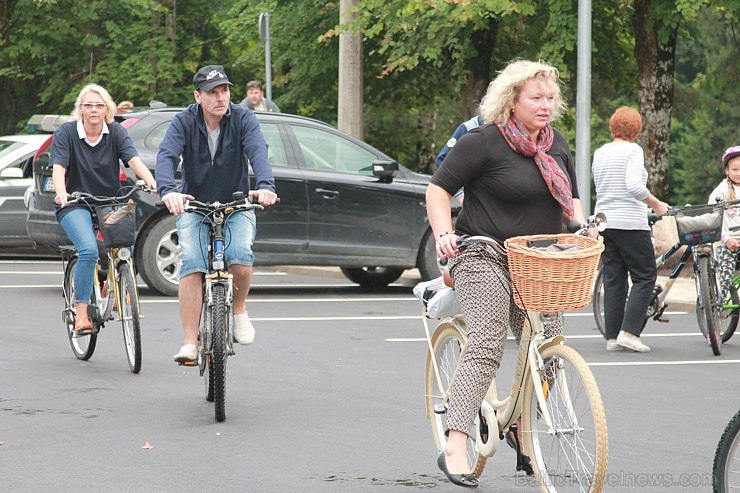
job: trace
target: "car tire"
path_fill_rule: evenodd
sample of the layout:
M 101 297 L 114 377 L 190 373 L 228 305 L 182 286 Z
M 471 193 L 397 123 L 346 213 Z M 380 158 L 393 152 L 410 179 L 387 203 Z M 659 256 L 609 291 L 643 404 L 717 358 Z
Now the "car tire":
M 425 235 L 420 247 L 417 262 L 417 268 L 419 269 L 422 281 L 426 281 L 438 278 L 443 275 L 444 268 L 440 264 L 438 260 L 435 241 L 433 233 L 430 229 Z
M 398 280 L 404 271 L 404 269 L 400 269 L 387 267 L 371 267 L 355 268 L 341 267 L 341 271 L 347 279 L 366 288 L 381 288 Z
M 146 284 L 151 288 L 160 293 L 169 296 L 176 296 L 178 293 L 180 264 L 179 260 L 180 248 L 177 234 L 176 221 L 174 216 L 168 214 L 160 219 L 146 232 L 138 252 L 137 270 Z

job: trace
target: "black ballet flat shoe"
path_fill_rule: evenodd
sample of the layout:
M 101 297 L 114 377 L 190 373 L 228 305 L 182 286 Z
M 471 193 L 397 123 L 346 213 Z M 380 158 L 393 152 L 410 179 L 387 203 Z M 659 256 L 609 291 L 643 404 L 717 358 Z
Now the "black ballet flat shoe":
M 530 458 L 522 453 L 517 431 L 518 431 L 517 424 L 512 424 L 505 436 L 506 442 L 510 447 L 516 451 L 517 457 L 516 471 L 524 471 L 527 476 L 533 476 L 534 474 L 531 464 Z
M 437 463 L 439 468 L 445 475 L 450 482 L 456 485 L 469 488 L 477 488 L 479 483 L 478 479 L 472 474 L 451 474 L 448 470 L 446 464 L 444 451 L 438 456 Z

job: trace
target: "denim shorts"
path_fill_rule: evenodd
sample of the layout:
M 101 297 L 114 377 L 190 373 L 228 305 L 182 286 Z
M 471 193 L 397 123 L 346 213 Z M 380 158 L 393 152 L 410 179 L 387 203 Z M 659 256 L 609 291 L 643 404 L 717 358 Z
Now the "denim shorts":
M 196 272 L 208 273 L 208 249 L 210 242 L 209 222 L 201 215 L 197 213 L 183 213 L 177 217 L 176 221 L 181 252 L 181 259 L 180 278 Z M 256 219 L 253 211 L 239 211 L 230 215 L 222 230 L 226 246 L 225 259 L 227 266 L 234 264 L 252 266 L 254 262 L 254 256 L 252 249 L 256 233 Z

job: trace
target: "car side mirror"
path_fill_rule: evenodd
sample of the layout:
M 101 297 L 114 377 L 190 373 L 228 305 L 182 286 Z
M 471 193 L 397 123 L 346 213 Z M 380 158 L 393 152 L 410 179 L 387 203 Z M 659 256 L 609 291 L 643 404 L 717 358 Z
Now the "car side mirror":
M 375 160 L 372 164 L 373 175 L 378 178 L 382 182 L 390 183 L 396 175 L 399 169 L 399 164 L 395 161 L 379 160 Z
M 0 178 L 23 178 L 23 170 L 19 168 L 11 167 L 13 168 L 6 168 L 0 171 Z

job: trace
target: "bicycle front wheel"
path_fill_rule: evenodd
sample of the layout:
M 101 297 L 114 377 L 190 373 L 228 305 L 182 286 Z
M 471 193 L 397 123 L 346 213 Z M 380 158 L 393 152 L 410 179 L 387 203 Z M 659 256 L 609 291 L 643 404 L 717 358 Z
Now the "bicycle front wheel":
M 719 313 L 719 327 L 722 343 L 728 342 L 733 335 L 737 327 L 740 316 L 738 308 L 740 305 L 740 298 L 738 295 L 737 287 L 731 283 L 727 296 Z M 696 316 L 698 324 L 703 335 L 708 341 L 708 333 L 705 319 L 702 310 L 696 310 Z M 701 305 L 697 298 L 697 307 Z
M 592 308 L 597 328 L 603 337 L 605 334 L 604 307 L 603 273 L 603 267 L 598 271 L 592 295 Z
M 225 420 L 225 377 L 227 353 L 227 346 L 226 342 L 227 332 L 227 321 L 228 313 L 226 303 L 226 296 L 225 287 L 221 284 L 214 284 L 212 288 L 213 298 L 213 303 L 211 307 L 211 335 L 212 339 L 211 354 L 211 366 L 209 370 L 209 378 L 212 389 L 215 409 L 215 417 L 216 421 L 221 422 Z
M 120 299 L 119 314 L 122 325 L 127 357 L 130 369 L 132 373 L 139 373 L 142 364 L 141 345 L 140 319 L 138 293 L 134 280 L 134 276 L 130 264 L 123 262 L 119 268 L 119 279 Z
M 462 349 L 467 342 L 467 337 L 451 322 L 441 322 L 436 329 L 431 340 L 432 351 L 427 357 L 425 372 L 425 396 L 427 416 L 430 420 L 434 439 L 438 452 L 444 451 L 446 445 L 445 424 L 450 393 L 454 376 L 461 356 Z M 484 469 L 487 457 L 476 453 L 476 425 L 481 429 L 481 436 L 488 436 L 488 428 L 486 422 L 479 414 L 475 423 L 468 432 L 467 451 L 468 461 L 475 476 L 479 478 Z M 498 436 L 489 438 L 497 440 Z M 435 366 L 439 371 L 435 373 Z
M 97 339 L 97 334 L 79 336 L 75 333 L 74 328 L 76 318 L 75 307 L 75 294 L 74 275 L 78 259 L 75 255 L 68 263 L 64 275 L 64 284 L 65 302 L 67 306 L 65 310 L 65 322 L 67 334 L 71 348 L 75 356 L 79 359 L 85 361 L 89 360 L 95 351 Z M 94 298 L 88 306 L 89 316 L 93 319 L 90 312 L 94 310 L 95 301 Z M 95 296 L 93 291 L 93 297 Z
M 600 493 L 604 486 L 608 455 L 608 435 L 604 407 L 596 382 L 591 371 L 581 356 L 572 348 L 562 345 L 546 348 L 541 354 L 544 364 L 544 371 L 540 380 L 545 399 L 545 405 L 552 423 L 547 423 L 546 418 L 540 408 L 531 377 L 527 379 L 524 388 L 522 426 L 524 451 L 530 458 L 541 491 L 545 493 L 585 492 Z
M 722 308 L 719 304 L 719 299 L 716 278 L 709 256 L 700 256 L 696 257 L 696 263 L 698 283 L 697 316 L 702 317 L 705 329 L 705 335 L 714 355 L 717 356 L 721 354 L 721 349 L 722 339 L 720 333 L 720 319 L 719 314 Z
M 714 493 L 728 493 L 740 490 L 740 411 L 738 411 L 730 421 L 724 431 L 718 444 L 715 454 L 712 479 Z

